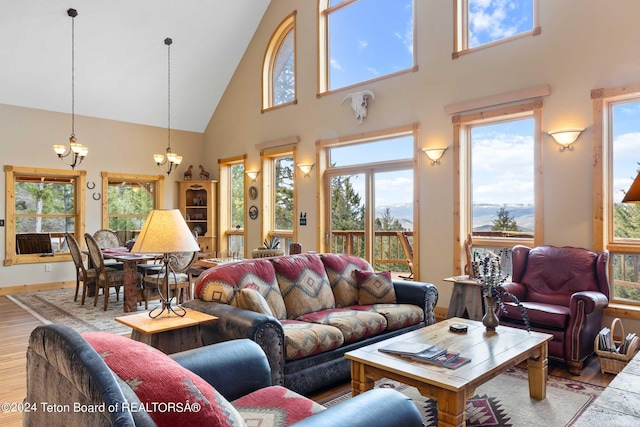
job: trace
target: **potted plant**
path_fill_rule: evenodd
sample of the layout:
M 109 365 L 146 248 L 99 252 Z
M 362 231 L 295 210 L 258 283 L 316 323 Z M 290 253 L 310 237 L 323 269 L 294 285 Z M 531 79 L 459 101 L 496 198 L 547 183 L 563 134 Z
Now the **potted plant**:
M 504 290 L 502 286 L 508 277 L 502 273 L 500 257 L 488 251 L 480 260 L 472 263 L 473 271 L 476 279 L 483 287 L 483 295 L 486 305 L 486 312 L 482 320 L 483 323 L 488 330 L 494 331 L 500 322 L 495 311 L 496 302 L 501 311 L 506 313 L 506 308 L 502 298 L 508 298 L 517 305 L 527 330 L 530 331 L 530 324 L 528 316 L 525 309 L 516 296 Z
M 273 236 L 269 239 L 265 239 L 263 242 L 263 246 L 253 251 L 252 254 L 253 258 L 262 258 L 267 257 L 280 256 L 284 254 L 283 250 L 279 248 L 280 244 L 280 238 Z

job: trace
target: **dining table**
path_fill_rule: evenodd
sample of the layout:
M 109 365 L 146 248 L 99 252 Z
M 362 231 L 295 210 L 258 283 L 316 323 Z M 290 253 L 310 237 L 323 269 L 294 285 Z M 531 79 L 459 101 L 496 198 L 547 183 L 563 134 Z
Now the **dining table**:
M 118 247 L 114 248 L 106 248 L 102 249 L 104 259 L 112 259 L 123 263 L 124 279 L 124 291 L 123 304 L 125 313 L 133 312 L 137 312 L 138 296 L 137 267 L 137 263 L 144 263 L 157 258 L 158 254 L 147 254 L 133 253 L 126 247 Z

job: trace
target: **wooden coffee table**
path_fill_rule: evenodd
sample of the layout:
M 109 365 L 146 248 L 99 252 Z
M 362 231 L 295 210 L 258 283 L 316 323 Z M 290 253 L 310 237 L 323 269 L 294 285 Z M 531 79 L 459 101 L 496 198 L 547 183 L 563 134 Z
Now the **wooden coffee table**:
M 352 391 L 354 396 L 374 387 L 374 381 L 385 377 L 416 387 L 423 396 L 437 400 L 438 404 L 438 426 L 465 426 L 465 408 L 467 399 L 474 395 L 476 387 L 482 384 L 522 362 L 528 360 L 529 393 L 532 399 L 545 400 L 548 363 L 548 341 L 552 340 L 552 335 L 533 332 L 499 325 L 495 332 L 487 332 L 481 322 L 458 318 L 452 318 L 423 328 L 346 353 L 345 357 L 351 360 Z M 426 343 L 444 347 L 451 351 L 459 352 L 462 356 L 472 358 L 471 362 L 454 370 L 414 361 L 408 358 L 377 351 L 381 347 L 399 341 Z M 463 334 L 450 332 L 448 327 L 454 323 L 463 323 L 468 325 L 468 332 Z

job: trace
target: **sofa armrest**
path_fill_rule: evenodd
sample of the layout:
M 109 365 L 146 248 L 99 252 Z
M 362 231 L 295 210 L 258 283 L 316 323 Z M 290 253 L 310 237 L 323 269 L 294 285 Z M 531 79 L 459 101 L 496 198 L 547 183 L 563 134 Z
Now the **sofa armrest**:
M 382 427 L 387 426 L 392 427 L 401 426 L 406 427 L 423 426 L 423 419 L 412 400 L 397 391 L 389 389 L 373 389 L 338 404 L 293 424 L 292 427 L 329 426 L 349 425 L 351 427 Z
M 434 309 L 438 300 L 438 289 L 432 284 L 424 282 L 400 280 L 393 280 L 393 283 L 397 302 L 403 304 L 412 304 L 423 308 L 425 316 L 425 324 L 430 325 L 435 323 L 435 316 Z
M 184 367 L 200 376 L 215 388 L 228 400 L 233 400 L 257 390 L 271 385 L 271 378 L 269 365 L 265 354 L 257 344 L 248 339 L 239 339 L 206 346 L 170 355 L 175 360 Z
M 584 310 L 585 314 L 589 314 L 597 311 L 601 311 L 608 306 L 608 298 L 602 293 L 594 291 L 582 291 L 574 293 L 571 297 L 570 304 L 572 317 L 577 305 L 579 301 L 584 303 Z
M 274 317 L 224 304 L 203 301 L 199 299 L 194 299 L 183 304 L 182 306 L 218 317 L 218 320 L 200 325 L 203 344 L 207 345 L 236 339 L 247 338 L 258 344 L 266 355 L 270 366 L 273 385 L 284 385 L 285 344 L 283 328 L 279 321 Z

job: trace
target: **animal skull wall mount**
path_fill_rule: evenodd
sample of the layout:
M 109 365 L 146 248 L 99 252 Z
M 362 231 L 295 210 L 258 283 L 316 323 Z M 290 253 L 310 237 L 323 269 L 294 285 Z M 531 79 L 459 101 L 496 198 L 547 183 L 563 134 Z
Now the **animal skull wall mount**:
M 351 100 L 351 106 L 354 111 L 357 124 L 361 124 L 363 121 L 363 119 L 367 117 L 368 98 L 374 99 L 374 93 L 369 90 L 364 90 L 349 94 L 342 100 L 341 105 L 350 98 Z

